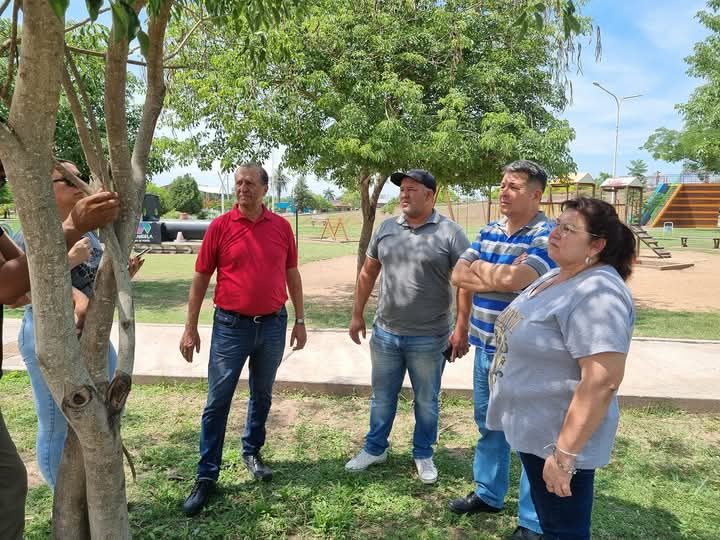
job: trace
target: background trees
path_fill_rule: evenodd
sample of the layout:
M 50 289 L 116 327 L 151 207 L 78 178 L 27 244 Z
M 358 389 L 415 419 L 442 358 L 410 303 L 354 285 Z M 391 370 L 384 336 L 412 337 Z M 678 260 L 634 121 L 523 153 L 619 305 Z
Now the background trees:
M 662 127 L 657 129 L 648 139 L 643 148 L 651 152 L 654 158 L 672 162 L 683 162 L 684 170 L 697 171 L 720 172 L 720 62 L 720 0 L 707 0 L 707 9 L 699 12 L 697 17 L 712 32 L 705 40 L 695 45 L 694 54 L 685 59 L 689 66 L 687 73 L 692 76 L 701 78 L 706 82 L 694 91 L 687 103 L 676 106 L 684 121 L 683 130 L 673 130 Z
M 360 194 L 363 224 L 358 253 L 361 265 L 373 226 L 378 198 L 389 174 L 395 170 L 419 166 L 431 170 L 441 183 L 457 185 L 469 190 L 497 180 L 501 166 L 518 156 L 539 160 L 554 174 L 562 175 L 574 168 L 567 145 L 574 135 L 568 123 L 555 117 L 566 101 L 562 79 L 555 76 L 567 66 L 557 61 L 557 41 L 572 42 L 571 36 L 584 28 L 563 2 L 515 2 L 511 8 L 502 0 L 478 2 L 455 0 L 441 3 L 429 1 L 318 0 L 309 4 L 302 18 L 288 19 L 267 35 L 270 45 L 266 62 L 260 65 L 244 61 L 232 52 L 247 43 L 229 33 L 186 53 L 187 62 L 200 55 L 219 69 L 201 77 L 192 71 L 177 72 L 171 79 L 169 124 L 177 128 L 198 127 L 198 132 L 173 148 L 181 160 L 201 156 L 202 163 L 234 164 L 250 156 L 262 160 L 274 146 L 286 146 L 285 163 L 294 170 L 307 171 Z M 551 5 L 563 8 L 545 12 Z M 530 19 L 521 15 L 530 10 Z
M 191 174 L 185 174 L 176 178 L 168 185 L 169 200 L 171 207 L 181 212 L 196 214 L 202 209 L 203 200 L 196 181 Z

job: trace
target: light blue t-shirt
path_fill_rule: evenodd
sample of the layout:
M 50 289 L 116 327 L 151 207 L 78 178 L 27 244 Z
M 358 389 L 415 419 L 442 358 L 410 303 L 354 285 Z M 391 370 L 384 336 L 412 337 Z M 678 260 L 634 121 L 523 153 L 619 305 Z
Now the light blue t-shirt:
M 552 270 L 534 282 L 501 313 L 494 324 L 497 348 L 489 376 L 490 398 L 487 415 L 488 429 L 503 431 L 510 445 L 519 451 L 545 457 L 551 453 L 545 446 L 556 442 L 581 375 L 578 359 L 605 352 L 628 353 L 635 319 L 635 309 L 630 291 L 614 268 L 604 265 L 581 272 L 564 282 L 553 285 L 533 296 L 529 296 L 539 285 L 557 274 L 559 270 Z M 593 469 L 606 465 L 609 461 L 619 419 L 618 403 L 615 395 L 603 420 L 577 457 L 576 466 L 582 469 Z

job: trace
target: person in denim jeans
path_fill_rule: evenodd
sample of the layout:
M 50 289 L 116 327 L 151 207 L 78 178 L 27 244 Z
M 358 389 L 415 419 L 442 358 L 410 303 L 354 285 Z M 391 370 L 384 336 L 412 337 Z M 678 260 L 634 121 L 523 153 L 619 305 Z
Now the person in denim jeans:
M 41 473 L 52 491 L 54 491 L 68 427 L 66 419 L 55 402 L 45 381 L 35 351 L 35 336 L 32 306 L 27 303 L 18 336 L 19 350 L 24 361 L 30 378 L 38 421 L 38 429 L 36 443 L 37 460 Z M 77 331 L 81 331 L 88 302 L 91 297 L 95 278 L 102 255 L 102 248 L 99 240 L 93 232 L 86 232 L 81 239 L 72 246 L 68 253 L 75 308 Z M 67 219 L 77 202 L 83 198 L 83 193 L 70 180 L 65 179 L 61 170 L 55 169 L 52 174 L 53 188 L 56 202 L 61 219 Z M 111 378 L 115 368 L 117 356 L 112 344 L 109 344 L 108 357 L 108 377 Z M 129 265 L 131 277 L 142 267 L 142 259 L 133 256 Z M 22 251 L 25 247 L 23 234 L 20 230 L 15 236 L 15 241 Z M 81 173 L 72 162 L 64 162 L 64 166 L 77 176 Z
M 9 434 L 0 411 L 0 538 L 10 540 L 19 540 L 23 539 L 25 501 L 27 492 L 27 477 L 25 467 Z M 63 230 L 66 241 L 70 246 L 78 242 L 84 232 L 95 229 L 113 221 L 119 212 L 119 201 L 115 192 L 101 192 L 83 199 L 75 205 L 74 212 L 63 221 Z M 30 289 L 29 271 L 27 258 L 7 236 L 4 229 L 0 228 L 0 304 L 16 304 Z M 2 376 L 2 344 L 0 339 L 0 379 Z M 5 180 L 3 167 L 0 162 L 0 183 Z M 0 306 L 0 331 L 2 323 L 2 306 Z
M 265 425 L 272 403 L 272 389 L 285 346 L 287 315 L 285 304 L 289 295 L 294 307 L 296 317 L 289 344 L 296 349 L 303 349 L 307 338 L 304 323 L 304 312 L 301 277 L 297 267 L 297 252 L 292 229 L 286 219 L 267 210 L 262 201 L 268 189 L 268 175 L 260 165 L 249 163 L 240 166 L 235 173 L 235 188 L 237 203 L 232 210 L 214 220 L 206 233 L 197 260 L 189 297 L 187 321 L 179 348 L 186 361 L 192 362 L 194 351 L 199 351 L 200 339 L 197 328 L 200 309 L 212 275 L 217 271 L 217 283 L 214 296 L 215 309 L 208 367 L 208 397 L 201 419 L 200 450 L 196 481 L 182 508 L 185 515 L 196 515 L 206 505 L 219 477 L 228 415 L 239 378 L 246 361 L 249 366 L 249 397 L 246 421 L 242 441 L 243 462 L 254 478 L 269 481 L 273 472 L 261 459 L 260 452 L 266 437 Z
M 450 271 L 469 244 L 460 226 L 434 211 L 435 178 L 428 172 L 417 168 L 406 172 L 396 172 L 389 179 L 400 187 L 400 204 L 402 216 L 384 221 L 369 243 L 366 258 L 357 281 L 352 317 L 349 333 L 352 340 L 359 344 L 361 333 L 364 338 L 366 330 L 363 312 L 378 275 L 382 274 L 380 292 L 370 345 L 372 368 L 372 396 L 370 408 L 370 429 L 366 437 L 364 448 L 345 465 L 348 471 L 361 471 L 373 464 L 386 462 L 389 437 L 396 412 L 398 396 L 407 370 L 413 388 L 415 421 L 412 453 L 420 480 L 424 483 L 434 483 L 439 475 L 433 460 L 433 445 L 437 438 L 439 411 L 438 397 L 445 360 L 444 351 L 451 362 L 468 351 L 467 335 L 470 300 L 469 294 L 458 295 L 457 320 L 454 332 L 450 333 L 452 292 L 449 282 Z
M 500 312 L 517 296 L 518 292 L 555 266 L 547 253 L 547 243 L 551 226 L 539 206 L 547 180 L 546 172 L 533 161 L 520 160 L 505 166 L 500 187 L 500 210 L 504 217 L 485 226 L 455 267 L 452 277 L 453 284 L 473 292 L 472 309 L 470 321 L 470 343 L 476 346 L 474 364 L 474 413 L 480 436 L 475 449 L 473 472 L 476 488 L 466 496 L 449 502 L 450 511 L 461 514 L 480 512 L 500 512 L 509 486 L 510 447 L 503 432 L 487 429 L 486 418 L 489 397 L 488 376 L 495 352 L 494 323 Z M 511 536 L 512 540 L 535 540 L 541 537 L 542 531 L 532 500 L 525 472 L 521 470 L 519 508 L 519 524 Z
M 619 218 L 613 206 L 599 199 L 581 198 L 565 201 L 549 240 L 548 253 L 559 266 L 535 281 L 502 312 L 495 324 L 496 352 L 489 379 L 491 392 L 486 421 L 489 429 L 501 430 L 519 453 L 528 477 L 532 496 L 546 540 L 590 540 L 595 470 L 609 463 L 619 421 L 617 391 L 622 380 L 635 320 L 634 301 L 625 281 L 630 276 L 635 255 L 635 236 Z

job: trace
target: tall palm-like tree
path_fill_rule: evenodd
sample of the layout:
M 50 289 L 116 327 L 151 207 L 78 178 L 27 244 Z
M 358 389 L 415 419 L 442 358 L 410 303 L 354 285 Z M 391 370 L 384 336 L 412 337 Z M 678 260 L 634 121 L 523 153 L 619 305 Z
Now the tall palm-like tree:
M 323 196 L 326 200 L 331 201 L 335 200 L 336 198 L 334 191 L 330 188 L 328 188 L 323 192 Z
M 282 164 L 275 169 L 273 176 L 273 180 L 276 193 L 278 203 L 281 200 L 282 194 L 288 186 L 290 182 L 290 178 L 283 169 Z

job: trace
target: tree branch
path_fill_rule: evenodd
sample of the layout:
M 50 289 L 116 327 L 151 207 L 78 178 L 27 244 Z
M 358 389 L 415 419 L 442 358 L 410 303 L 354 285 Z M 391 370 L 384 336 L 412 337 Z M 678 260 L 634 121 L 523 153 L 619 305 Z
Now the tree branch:
M 203 23 L 213 19 L 210 17 L 207 18 L 199 19 L 193 26 L 186 34 L 182 39 L 174 51 L 164 58 L 164 63 L 170 60 L 179 54 L 186 44 L 189 39 L 198 27 Z
M 148 27 L 150 46 L 147 56 L 148 64 L 146 94 L 141 121 L 139 125 L 132 156 L 132 160 L 134 179 L 137 187 L 143 188 L 147 169 L 147 163 L 158 118 L 162 110 L 166 89 L 163 68 L 164 62 L 163 58 L 165 34 L 172 7 L 172 0 L 167 0 L 162 5 L 157 17 L 152 17 L 149 22 Z
M 10 43 L 10 50 L 8 56 L 7 77 L 6 82 L 1 95 L 6 104 L 9 100 L 10 90 L 14 77 L 14 71 L 15 57 L 17 49 L 17 31 L 18 13 L 20 8 L 20 4 L 19 0 L 15 0 L 13 7 L 11 32 Z M 5 7 L 3 7 L 4 12 Z
M 2 4 L 1 6 L 0 4 L 0 16 L 2 16 L 2 15 L 9 4 L 10 2 L 10 0 L 4 0 Z
M 126 263 L 126 259 L 112 224 L 102 228 L 101 235 L 112 262 L 112 267 L 116 282 L 118 299 L 119 332 L 118 357 L 116 372 L 118 376 L 126 375 L 131 377 L 134 364 L 135 334 L 135 327 L 134 308 L 128 267 Z
M 67 48 L 71 51 L 77 53 L 86 55 L 106 59 L 107 53 L 105 52 L 92 50 L 68 45 Z M 126 62 L 128 64 L 135 65 L 143 67 L 148 67 L 148 63 L 131 59 L 127 59 Z M 192 66 L 184 65 L 170 65 L 168 66 L 164 66 L 164 69 L 170 70 L 185 69 Z
M 104 189 L 108 189 L 111 183 L 108 174 L 108 169 L 101 140 L 100 133 L 91 102 L 71 53 L 66 48 L 66 58 L 78 88 L 79 92 L 84 104 L 90 128 L 89 134 L 92 138 L 92 142 L 94 147 L 94 156 L 88 155 L 89 147 L 82 146 L 89 164 L 94 164 L 93 176 L 99 180 Z M 70 93 L 74 94 L 77 101 L 77 95 L 70 79 L 69 74 L 66 68 L 63 80 L 63 86 L 69 86 Z M 85 122 L 81 110 L 78 116 L 73 109 L 73 115 L 79 131 L 81 123 L 85 130 L 86 128 Z M 68 94 L 68 88 L 65 88 L 66 94 Z
M 65 28 L 64 32 L 67 33 L 72 31 L 90 22 L 93 22 L 91 18 L 86 19 L 66 28 Z M 111 10 L 110 6 L 109 8 L 104 8 L 98 11 L 98 14 L 102 14 Z
M 78 134 L 82 150 L 85 156 L 92 175 L 101 181 L 104 188 L 106 185 L 104 179 L 101 173 L 101 168 L 97 151 L 93 146 L 90 132 L 84 118 L 82 109 L 75 89 L 67 69 L 65 69 L 63 75 L 62 85 L 69 103 Z M 55 161 L 55 166 L 59 168 L 64 176 L 68 172 L 61 162 Z M 77 183 L 73 182 L 78 187 Z

